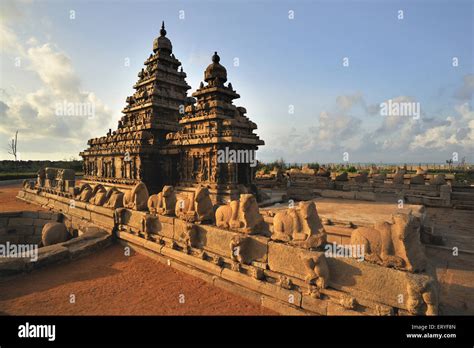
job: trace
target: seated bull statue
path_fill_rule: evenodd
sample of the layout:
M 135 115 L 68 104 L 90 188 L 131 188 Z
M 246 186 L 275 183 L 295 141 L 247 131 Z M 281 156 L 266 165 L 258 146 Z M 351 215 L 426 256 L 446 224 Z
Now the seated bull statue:
M 307 248 L 318 248 L 322 246 L 326 243 L 326 233 L 317 212 L 316 206 L 313 201 L 308 201 L 306 202 L 300 202 L 298 208 L 292 208 L 276 213 L 273 219 L 273 232 L 270 239 L 286 242 L 289 242 Z
M 405 169 L 397 168 L 397 169 L 393 178 L 392 181 L 393 184 L 404 184 L 404 175 L 406 174 L 406 170 Z
M 348 173 L 346 172 L 342 172 L 342 173 L 335 176 L 335 181 L 348 181 Z
M 410 184 L 419 185 L 424 185 L 425 183 L 425 175 L 423 174 L 416 174 L 416 175 L 410 178 Z
M 85 183 L 78 189 L 75 196 L 76 200 L 78 200 L 82 202 L 89 202 L 89 201 L 93 195 L 93 190 L 91 186 L 87 183 Z
M 162 215 L 174 215 L 176 206 L 176 195 L 173 186 L 164 186 L 162 191 L 157 194 L 150 196 L 147 203 L 148 209 L 151 213 L 156 213 Z
M 421 224 L 419 218 L 413 216 L 411 212 L 409 214 L 403 213 L 393 214 L 391 222 L 377 222 L 374 227 L 359 227 L 352 233 L 350 245 L 364 246 L 365 260 L 389 267 L 405 270 L 412 272 L 420 272 L 426 269 L 426 259 L 423 247 L 420 241 L 420 230 Z
M 202 223 L 203 222 L 211 222 L 213 219 L 213 205 L 209 194 L 209 190 L 205 187 L 199 187 L 187 197 L 185 197 L 178 199 L 175 208 L 175 213 L 177 217 L 183 220 L 190 222 Z
M 445 185 L 446 183 L 446 178 L 444 174 L 438 174 L 430 181 L 430 185 Z
M 123 197 L 123 207 L 134 210 L 143 211 L 147 209 L 147 204 L 149 197 L 147 186 L 142 182 L 137 183 L 132 189 L 126 192 Z
M 263 230 L 264 221 L 262 216 L 259 211 L 258 205 L 255 196 L 252 194 L 241 194 L 239 200 L 232 200 L 229 204 L 221 206 L 217 209 L 215 215 L 217 227 L 233 229 L 250 234 L 255 234 Z
M 92 192 L 92 195 L 88 202 L 94 205 L 101 206 L 106 202 L 106 198 L 107 192 L 105 188 L 102 184 L 97 184 L 94 188 Z
M 115 187 L 113 187 L 107 192 L 106 197 L 106 201 L 104 205 L 103 206 L 107 208 L 111 208 L 114 209 L 123 207 L 123 199 L 124 193 L 119 190 Z
M 358 175 L 353 178 L 356 183 L 367 183 L 368 181 L 368 173 L 366 172 L 362 172 L 358 174 Z

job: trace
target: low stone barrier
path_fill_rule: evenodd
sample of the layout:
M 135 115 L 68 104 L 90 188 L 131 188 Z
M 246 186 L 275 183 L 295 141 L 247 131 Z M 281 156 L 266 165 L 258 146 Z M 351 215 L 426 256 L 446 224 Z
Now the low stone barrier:
M 176 202 L 176 214 L 180 214 L 180 219 L 165 205 L 170 202 L 168 194 L 151 198 L 148 203 L 153 212 L 147 209 L 141 211 L 123 207 L 115 209 L 96 206 L 90 203 L 71 201 L 66 197 L 44 192 L 38 192 L 26 188 L 19 192 L 19 198 L 60 211 L 75 225 L 90 223 L 101 225 L 119 238 L 121 242 L 145 254 L 180 270 L 201 278 L 215 285 L 238 294 L 283 314 L 296 315 L 306 314 L 319 315 L 430 315 L 438 313 L 437 282 L 434 270 L 428 265 L 419 272 L 381 265 L 376 262 L 361 261 L 344 255 L 328 254 L 322 250 L 325 241 L 317 238 L 325 235 L 324 229 L 316 216 L 311 215 L 311 202 L 304 205 L 308 210 L 289 211 L 284 215 L 279 215 L 278 237 L 268 224 L 249 210 L 244 210 L 237 215 L 232 205 L 221 211 L 217 224 L 225 227 L 218 227 L 212 222 L 206 224 L 207 204 L 200 190 L 193 197 L 197 205 L 188 206 L 189 201 Z M 420 252 L 419 235 L 411 233 L 407 238 L 415 240 L 415 249 L 403 251 L 405 246 L 398 237 L 394 238 L 394 247 L 401 256 L 405 251 L 410 259 L 414 251 Z M 307 218 L 311 227 L 304 240 L 297 234 L 287 234 L 288 224 L 305 223 Z M 243 210 L 256 204 L 249 195 L 242 195 L 240 205 Z M 357 233 L 368 233 L 367 238 L 380 231 L 367 228 Z M 389 264 L 398 260 L 394 257 L 381 260 Z M 246 219 L 235 226 L 235 218 Z M 160 211 L 172 216 L 159 215 Z M 324 234 L 313 235 L 316 230 Z M 391 229 L 398 231 L 395 223 Z M 139 206 L 137 201 L 132 206 Z

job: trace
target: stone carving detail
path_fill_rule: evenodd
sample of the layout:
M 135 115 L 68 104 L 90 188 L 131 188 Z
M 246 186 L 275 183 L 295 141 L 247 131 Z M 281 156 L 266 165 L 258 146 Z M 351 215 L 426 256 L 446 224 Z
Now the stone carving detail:
M 319 289 L 323 289 L 327 287 L 329 280 L 330 273 L 326 258 L 323 253 L 319 253 L 312 256 L 303 258 L 303 262 L 305 266 L 306 274 L 305 279 L 306 283 L 310 285 L 315 285 Z
M 120 191 L 117 188 L 113 187 L 107 192 L 106 199 L 106 201 L 104 205 L 104 207 L 114 209 L 123 207 L 123 199 L 124 193 Z
M 354 177 L 354 181 L 357 183 L 367 183 L 368 181 L 368 174 L 367 172 L 363 172 Z
M 344 172 L 340 174 L 335 176 L 335 181 L 348 181 L 348 173 L 346 172 Z
M 410 313 L 415 315 L 419 315 L 423 314 L 428 315 L 438 315 L 438 303 L 439 305 L 438 288 L 436 282 L 431 280 L 423 284 L 418 282 L 407 285 L 408 298 L 407 301 L 407 308 Z
M 190 249 L 193 248 L 197 247 L 198 241 L 198 233 L 196 225 L 195 225 L 191 223 L 186 223 L 184 229 L 181 229 L 181 230 L 178 236 L 178 241 L 185 251 L 188 253 L 192 250 Z
M 410 184 L 420 185 L 424 185 L 425 183 L 425 175 L 423 174 L 418 174 L 410 178 Z
M 444 174 L 438 174 L 430 181 L 430 185 L 445 185 L 446 183 L 446 179 Z
M 91 198 L 93 195 L 93 190 L 89 184 L 87 182 L 80 187 L 78 193 L 77 191 L 76 199 L 82 202 L 88 202 Z
M 123 197 L 123 206 L 129 209 L 143 211 L 147 209 L 147 204 L 149 196 L 148 190 L 144 183 L 140 182 L 134 186 L 133 189 L 125 193 Z
M 298 208 L 292 208 L 279 212 L 274 216 L 273 223 L 273 234 L 271 235 L 271 239 L 285 242 L 290 242 L 305 248 L 318 248 L 322 246 L 326 243 L 326 233 L 317 212 L 315 203 L 311 201 L 300 202 Z
M 92 192 L 92 196 L 89 200 L 88 202 L 95 205 L 100 206 L 104 205 L 106 201 L 107 192 L 104 186 L 100 184 L 99 184 L 94 187 L 94 188 Z
M 404 184 L 404 175 L 406 174 L 406 170 L 404 169 L 397 168 L 397 170 L 393 178 L 392 183 L 395 184 Z
M 23 185 L 22 183 L 23 188 L 28 189 L 34 189 L 34 181 L 33 181 L 29 179 L 25 179 L 24 181 L 23 179 Z
M 179 199 L 178 200 L 175 207 L 175 213 L 177 217 L 183 220 L 190 222 L 195 222 L 199 223 L 206 222 L 211 222 L 213 219 L 213 206 L 212 202 L 210 198 L 209 191 L 206 187 L 198 187 L 190 196 Z
M 365 260 L 389 267 L 406 270 L 412 272 L 420 272 L 426 269 L 426 259 L 423 247 L 420 241 L 420 222 L 419 218 L 413 216 L 411 212 L 408 214 L 400 213 L 392 215 L 392 222 L 380 222 L 376 223 L 374 228 L 366 227 L 359 227 L 352 233 L 351 240 L 352 245 L 364 246 Z
M 64 223 L 54 222 L 49 222 L 43 226 L 42 232 L 42 236 L 41 245 L 43 246 L 47 246 L 55 244 L 64 242 L 72 238 L 72 236 L 67 229 Z
M 162 191 L 160 193 L 150 196 L 148 200 L 148 208 L 151 213 L 157 213 L 161 215 L 174 215 L 175 211 L 176 203 L 176 195 L 173 186 L 164 186 Z
M 264 230 L 264 221 L 262 216 L 259 211 L 258 205 L 255 196 L 252 194 L 241 194 L 239 200 L 235 200 L 226 205 L 222 206 L 217 209 L 215 214 L 217 227 L 227 228 L 250 234 L 255 234 Z

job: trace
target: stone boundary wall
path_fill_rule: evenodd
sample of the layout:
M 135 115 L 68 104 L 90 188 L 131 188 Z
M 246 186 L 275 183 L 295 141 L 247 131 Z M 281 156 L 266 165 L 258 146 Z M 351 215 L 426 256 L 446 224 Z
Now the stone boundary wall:
M 412 273 L 349 258 L 326 258 L 323 253 L 272 240 L 266 236 L 246 234 L 209 225 L 190 223 L 174 217 L 151 214 L 147 211 L 139 211 L 121 208 L 115 210 L 79 202 L 71 203 L 68 198 L 25 189 L 19 192 L 18 197 L 29 202 L 49 207 L 67 216 L 73 224 L 94 223 L 113 233 L 124 243 L 147 255 L 178 269 L 199 277 L 215 285 L 246 297 L 280 313 L 294 315 L 308 314 L 315 315 L 415 315 L 436 314 L 438 310 L 437 293 L 438 285 L 434 271 L 430 268 L 424 273 Z M 316 273 L 325 284 L 317 286 L 312 282 Z M 307 268 L 313 261 L 314 267 Z
M 452 203 L 451 198 L 452 190 L 450 185 L 439 185 L 441 186 L 429 185 L 399 184 L 377 184 L 369 183 L 365 184 L 345 183 L 336 184 L 331 187 L 325 188 L 318 188 L 313 186 L 303 185 L 292 185 L 287 190 L 288 198 L 298 200 L 306 200 L 320 196 L 327 198 L 334 198 L 356 200 L 384 202 L 391 202 L 396 203 L 401 199 L 408 204 L 420 204 L 431 207 L 452 207 Z
M 6 258 L 0 257 L 0 278 L 7 277 L 25 272 L 29 272 L 33 270 L 38 269 L 51 264 L 73 260 L 87 255 L 97 250 L 105 247 L 111 244 L 113 239 L 111 235 L 102 229 L 94 228 L 89 228 L 82 232 L 80 236 L 65 242 L 43 247 L 37 249 L 37 261 L 27 257 L 14 257 Z
M 21 243 L 26 244 L 33 244 L 37 245 L 40 243 L 42 230 L 44 225 L 49 222 L 57 222 L 60 218 L 60 214 L 53 212 L 29 211 L 24 211 L 20 212 L 0 212 L 0 244 L 8 242 L 17 244 Z

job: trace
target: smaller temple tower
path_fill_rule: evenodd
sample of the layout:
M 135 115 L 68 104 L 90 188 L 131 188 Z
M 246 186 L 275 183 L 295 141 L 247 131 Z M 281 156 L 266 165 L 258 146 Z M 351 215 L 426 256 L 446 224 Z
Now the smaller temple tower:
M 219 202 L 238 198 L 239 193 L 247 192 L 253 183 L 255 172 L 256 159 L 255 154 L 259 145 L 265 145 L 263 141 L 253 132 L 258 126 L 246 116 L 246 108 L 233 106 L 233 100 L 240 97 L 233 88 L 231 83 L 225 84 L 227 80 L 227 71 L 220 63 L 220 58 L 216 51 L 212 58 L 212 62 L 206 69 L 204 75 L 205 85 L 201 82 L 200 88 L 191 95 L 197 99 L 196 103 L 186 107 L 184 116 L 178 121 L 183 128 L 175 133 L 168 134 L 169 148 L 174 148 L 180 155 L 179 184 L 178 188 L 183 189 L 201 184 L 209 187 L 212 196 Z

